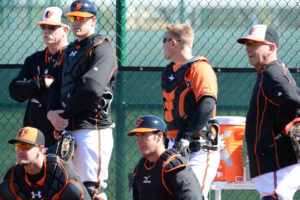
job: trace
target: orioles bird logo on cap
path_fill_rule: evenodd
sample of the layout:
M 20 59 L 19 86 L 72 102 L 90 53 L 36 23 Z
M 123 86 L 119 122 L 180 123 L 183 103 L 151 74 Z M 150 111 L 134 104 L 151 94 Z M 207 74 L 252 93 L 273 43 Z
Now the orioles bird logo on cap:
M 250 30 L 248 35 L 254 34 L 253 33 L 255 30 L 256 29 L 258 28 L 256 27 L 252 27 L 251 30 Z
M 82 6 L 82 3 L 76 2 L 73 4 L 73 8 L 75 11 L 79 11 Z
M 26 133 L 27 135 L 28 130 L 26 129 L 22 129 L 18 132 L 17 136 L 19 137 L 23 137 Z
M 45 14 L 45 18 L 50 18 L 52 16 L 53 12 L 54 11 L 47 11 Z
M 139 127 L 143 121 L 143 119 L 138 119 L 138 121 L 136 123 L 136 128 L 140 128 Z

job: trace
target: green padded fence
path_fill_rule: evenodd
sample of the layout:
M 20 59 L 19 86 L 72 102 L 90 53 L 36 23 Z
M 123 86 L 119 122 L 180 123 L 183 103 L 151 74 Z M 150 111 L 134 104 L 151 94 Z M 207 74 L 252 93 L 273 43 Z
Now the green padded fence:
M 278 56 L 289 68 L 293 68 L 295 73 L 300 66 L 300 32 L 299 28 L 300 0 L 176 0 L 154 0 L 150 1 L 138 0 L 118 0 L 114 1 L 104 0 L 94 0 L 98 8 L 98 18 L 97 31 L 102 34 L 107 35 L 116 49 L 120 71 L 118 76 L 112 110 L 113 119 L 116 124 L 114 131 L 114 148 L 109 170 L 110 175 L 108 182 L 107 194 L 110 200 L 129 200 L 127 173 L 132 172 L 140 156 L 133 137 L 126 137 L 125 132 L 133 128 L 136 118 L 146 114 L 152 114 L 163 117 L 162 96 L 160 86 L 160 78 L 161 72 L 147 69 L 161 69 L 169 62 L 163 59 L 162 40 L 165 30 L 165 26 L 170 23 L 186 23 L 191 25 L 195 31 L 195 40 L 192 54 L 205 56 L 217 72 L 219 91 L 217 109 L 217 116 L 245 116 L 253 86 L 257 74 L 249 70 L 253 68 L 248 63 L 244 47 L 236 42 L 237 38 L 246 35 L 253 24 L 262 23 L 275 25 L 279 33 L 280 41 Z M 11 66 L 24 63 L 25 58 L 37 50 L 45 49 L 41 36 L 41 29 L 35 24 L 40 20 L 46 7 L 53 6 L 60 6 L 66 13 L 72 1 L 52 0 L 48 1 L 36 0 L 0 0 L 0 144 L 0 180 L 7 170 L 15 161 L 15 154 L 12 146 L 6 142 L 16 135 L 17 131 L 21 128 L 26 103 L 21 104 L 14 101 L 9 97 L 8 86 L 10 82 L 20 70 Z M 257 191 L 227 190 L 222 192 L 222 200 L 255 200 L 259 198 Z M 300 74 L 294 73 L 295 80 L 300 84 Z M 70 33 L 68 39 L 70 41 L 75 40 L 74 36 Z M 298 191 L 293 199 L 300 199 L 300 195 Z M 228 72 L 233 68 L 237 72 Z M 210 199 L 214 199 L 212 194 Z

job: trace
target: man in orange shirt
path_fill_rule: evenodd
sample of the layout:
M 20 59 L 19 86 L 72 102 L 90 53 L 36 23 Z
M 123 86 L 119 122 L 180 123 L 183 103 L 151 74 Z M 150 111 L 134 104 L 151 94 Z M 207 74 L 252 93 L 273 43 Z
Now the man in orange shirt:
M 167 30 L 164 36 L 163 41 L 164 55 L 165 59 L 173 61 L 165 67 L 166 68 L 162 75 L 162 85 L 164 105 L 165 120 L 168 128 L 167 134 L 169 139 L 169 148 L 173 148 L 185 156 L 189 157 L 190 164 L 201 186 L 203 199 L 207 199 L 208 194 L 211 183 L 215 177 L 220 159 L 220 155 L 218 147 L 218 125 L 214 119 L 216 111 L 217 92 L 218 90 L 216 76 L 209 62 L 206 58 L 197 56 L 195 57 L 192 56 L 192 48 L 194 37 L 194 31 L 190 26 L 182 24 L 171 24 L 167 26 Z

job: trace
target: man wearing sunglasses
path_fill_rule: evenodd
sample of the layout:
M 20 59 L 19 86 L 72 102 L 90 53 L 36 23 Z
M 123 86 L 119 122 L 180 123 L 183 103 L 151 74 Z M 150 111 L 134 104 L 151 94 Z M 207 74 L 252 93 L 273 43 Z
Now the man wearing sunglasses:
M 249 63 L 257 70 L 258 74 L 251 98 L 246 120 L 246 128 L 245 132 L 250 166 L 250 175 L 262 200 L 270 200 L 277 199 L 292 200 L 293 196 L 300 184 L 299 178 L 300 176 L 300 166 L 299 149 L 293 149 L 294 145 L 299 146 L 299 134 L 296 142 L 290 134 L 290 128 L 296 120 L 299 125 L 299 113 L 300 101 L 299 90 L 293 77 L 288 68 L 282 62 L 277 59 L 277 52 L 279 45 L 279 40 L 277 30 L 272 26 L 263 24 L 253 25 L 246 37 L 242 37 L 237 40 L 238 43 L 244 44 Z
M 182 156 L 172 149 L 167 150 L 165 146 L 166 134 L 167 128 L 165 122 L 159 117 L 152 115 L 146 115 L 141 117 L 136 121 L 135 128 L 127 133 L 128 136 L 136 136 L 136 142 L 143 157 L 139 162 L 135 169 L 133 181 L 133 200 L 139 200 L 201 200 L 201 192 L 199 183 L 189 164 L 187 159 Z
M 52 154 L 44 156 L 45 146 L 45 139 L 43 133 L 38 129 L 31 127 L 23 127 L 17 134 L 16 138 L 9 141 L 10 144 L 14 144 L 17 162 L 14 166 L 9 169 L 4 178 L 4 182 L 0 184 L 0 199 L 8 200 L 19 199 L 56 199 L 65 200 L 74 199 L 89 200 L 91 199 L 87 191 L 79 177 L 71 167 L 57 156 Z
M 48 153 L 55 153 L 55 146 L 57 142 L 53 136 L 53 132 L 54 128 L 46 116 L 49 88 L 60 68 L 63 56 L 65 52 L 65 48 L 68 44 L 67 40 L 67 36 L 69 29 L 65 16 L 62 15 L 62 10 L 57 7 L 50 7 L 45 10 L 42 21 L 37 22 L 42 33 L 42 37 L 46 46 L 45 50 L 38 51 L 26 58 L 25 62 L 17 77 L 13 79 L 9 86 L 10 97 L 19 102 L 28 101 L 23 123 L 23 126 L 32 126 L 41 130 L 45 135 L 46 140 L 45 147 L 48 148 Z M 67 119 L 62 123 L 67 124 Z
M 213 118 L 215 117 L 216 109 L 217 93 L 218 89 L 216 76 L 208 60 L 201 56 L 192 57 L 192 49 L 194 37 L 194 31 L 189 25 L 181 24 L 169 24 L 163 39 L 163 47 L 165 59 L 173 61 L 165 67 L 166 68 L 162 75 L 162 83 L 164 107 L 165 119 L 168 129 L 167 133 L 169 140 L 169 148 L 173 148 L 183 155 L 189 158 L 190 164 L 201 186 L 200 190 L 202 191 L 203 199 L 208 199 L 208 194 L 211 184 L 215 177 L 220 159 L 220 155 L 218 147 L 218 124 Z
M 66 14 L 69 18 L 71 22 L 71 30 L 77 39 L 68 46 L 66 55 L 63 60 L 61 80 L 54 81 L 49 100 L 47 117 L 52 123 L 57 131 L 66 130 L 62 134 L 69 132 L 74 136 L 76 145 L 75 151 L 73 156 L 69 163 L 78 170 L 82 180 L 90 193 L 91 197 L 95 199 L 107 199 L 104 189 L 107 187 L 108 167 L 112 151 L 113 143 L 111 113 L 110 113 L 113 96 L 113 90 L 116 78 L 117 63 L 116 62 L 115 50 L 107 37 L 97 34 L 95 28 L 97 21 L 96 13 L 97 9 L 91 1 L 87 0 L 75 0 L 70 7 L 70 12 Z M 70 121 L 68 127 L 64 123 L 66 119 Z

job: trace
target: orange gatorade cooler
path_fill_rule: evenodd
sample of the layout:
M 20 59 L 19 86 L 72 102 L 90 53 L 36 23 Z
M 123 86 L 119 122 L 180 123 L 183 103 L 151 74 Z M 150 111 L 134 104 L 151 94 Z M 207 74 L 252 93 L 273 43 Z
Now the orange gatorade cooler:
M 220 163 L 214 181 L 221 181 L 230 182 L 243 181 L 244 170 L 243 165 L 243 138 L 245 131 L 245 117 L 225 116 L 220 116 L 215 118 L 219 121 L 220 131 L 219 135 L 220 141 Z

